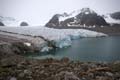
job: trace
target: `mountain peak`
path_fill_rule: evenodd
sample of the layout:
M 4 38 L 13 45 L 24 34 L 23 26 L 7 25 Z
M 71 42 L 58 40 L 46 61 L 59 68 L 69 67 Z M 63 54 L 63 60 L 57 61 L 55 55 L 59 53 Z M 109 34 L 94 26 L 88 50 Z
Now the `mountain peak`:
M 96 13 L 96 12 L 89 8 L 82 8 L 81 11 L 81 13 L 88 14 L 92 14 Z

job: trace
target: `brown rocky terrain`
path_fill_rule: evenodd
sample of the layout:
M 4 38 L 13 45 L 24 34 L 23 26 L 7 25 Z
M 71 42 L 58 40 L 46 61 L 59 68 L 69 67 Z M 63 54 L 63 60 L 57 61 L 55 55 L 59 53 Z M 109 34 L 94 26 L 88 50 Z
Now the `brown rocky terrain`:
M 64 58 L 60 60 L 52 59 L 53 58 L 38 60 L 32 59 L 28 59 L 18 55 L 10 55 L 6 57 L 5 57 L 0 60 L 0 80 L 119 80 L 120 78 L 120 62 L 109 63 L 101 62 L 82 62 L 78 61 L 74 62 L 75 61 L 71 61 L 67 58 Z

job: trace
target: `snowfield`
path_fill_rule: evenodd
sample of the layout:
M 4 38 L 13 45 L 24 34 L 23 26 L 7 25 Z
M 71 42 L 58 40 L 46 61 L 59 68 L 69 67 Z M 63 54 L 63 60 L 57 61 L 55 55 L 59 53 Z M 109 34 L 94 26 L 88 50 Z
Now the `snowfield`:
M 30 26 L 28 27 L 29 26 L 23 27 L 4 27 L 0 26 L 0 30 L 5 31 L 12 32 L 20 34 L 30 35 L 35 36 L 41 36 L 48 40 L 52 42 L 56 47 L 61 48 L 68 46 L 70 46 L 72 44 L 72 40 L 74 39 L 78 39 L 82 37 L 96 37 L 107 36 L 106 34 L 93 31 L 91 31 L 83 29 L 56 29 L 44 27 L 39 26 L 35 27 Z M 47 47 L 43 48 L 47 50 Z

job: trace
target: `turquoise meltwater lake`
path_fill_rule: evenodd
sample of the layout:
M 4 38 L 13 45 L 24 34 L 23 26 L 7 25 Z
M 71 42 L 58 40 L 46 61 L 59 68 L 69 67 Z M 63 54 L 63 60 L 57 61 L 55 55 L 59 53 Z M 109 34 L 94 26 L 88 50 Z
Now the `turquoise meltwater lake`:
M 82 38 L 75 40 L 73 40 L 72 45 L 70 47 L 59 49 L 55 49 L 48 52 L 34 54 L 24 55 L 30 58 L 42 59 L 47 58 L 53 58 L 60 59 L 64 57 L 67 57 L 71 59 L 71 60 L 80 61 L 109 61 L 107 62 L 112 61 L 116 61 L 120 60 L 120 37 L 118 36 L 114 36 L 116 37 L 108 37 L 92 38 Z

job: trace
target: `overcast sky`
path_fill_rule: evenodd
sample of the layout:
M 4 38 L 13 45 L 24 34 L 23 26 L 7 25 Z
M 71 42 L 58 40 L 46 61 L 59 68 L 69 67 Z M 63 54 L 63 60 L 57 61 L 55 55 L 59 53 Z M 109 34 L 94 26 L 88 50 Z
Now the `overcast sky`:
M 73 10 L 77 10 L 82 8 L 85 7 L 89 7 L 97 12 L 101 14 L 104 13 L 109 13 L 117 11 L 120 11 L 120 0 L 0 0 L 0 15 L 3 16 L 9 17 L 13 17 L 19 20 L 23 20 L 28 22 L 29 24 L 36 25 L 44 25 L 54 14 L 59 13 L 68 12 L 72 12 Z

